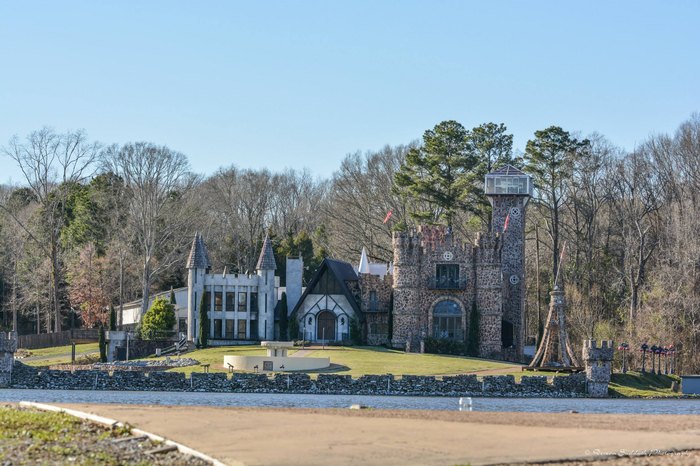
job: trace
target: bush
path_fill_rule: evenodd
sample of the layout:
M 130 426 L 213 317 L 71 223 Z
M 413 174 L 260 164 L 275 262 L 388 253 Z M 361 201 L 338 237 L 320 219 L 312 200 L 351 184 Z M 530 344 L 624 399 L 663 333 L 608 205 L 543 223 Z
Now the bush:
M 153 303 L 144 316 L 140 329 L 141 337 L 147 340 L 155 339 L 172 336 L 174 327 L 176 323 L 175 311 L 174 307 L 167 299 L 161 298 L 157 298 Z
M 99 335 L 98 344 L 100 356 L 100 362 L 105 363 L 107 362 L 107 354 L 105 334 L 105 330 L 103 326 L 100 326 L 99 331 Z
M 435 354 L 464 355 L 467 353 L 467 348 L 465 343 L 463 342 L 446 339 L 440 339 L 429 337 L 425 339 L 425 352 Z
M 350 339 L 353 345 L 362 345 L 362 334 L 361 327 L 359 322 L 356 318 L 350 319 Z
M 299 336 L 299 323 L 297 319 L 296 314 L 292 314 L 288 319 L 287 332 L 287 338 L 290 340 L 296 340 Z

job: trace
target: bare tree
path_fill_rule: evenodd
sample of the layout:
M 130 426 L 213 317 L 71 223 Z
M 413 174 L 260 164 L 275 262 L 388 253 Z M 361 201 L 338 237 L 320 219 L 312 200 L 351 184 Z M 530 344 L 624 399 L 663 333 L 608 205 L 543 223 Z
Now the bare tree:
M 185 155 L 165 147 L 145 142 L 138 142 L 108 148 L 103 155 L 103 160 L 106 167 L 124 180 L 129 213 L 128 227 L 132 229 L 139 247 L 142 265 L 142 315 L 148 310 L 151 284 L 156 275 L 172 266 L 174 262 L 182 259 L 182 251 L 189 239 L 190 229 L 196 210 L 190 202 L 193 189 L 200 179 L 190 172 L 189 164 Z
M 61 293 L 61 284 L 65 275 L 62 269 L 62 255 L 63 249 L 60 239 L 61 228 L 65 225 L 67 186 L 72 183 L 81 183 L 92 175 L 95 161 L 101 146 L 95 142 L 89 142 L 83 130 L 58 134 L 46 127 L 40 130 L 30 133 L 23 142 L 16 136 L 12 138 L 7 146 L 2 149 L 3 153 L 15 161 L 20 169 L 28 186 L 34 195 L 41 209 L 44 217 L 43 222 L 48 238 L 38 237 L 8 209 L 3 204 L 0 207 L 18 222 L 49 260 L 51 269 L 51 298 L 54 331 L 60 331 L 62 326 L 62 313 L 63 301 Z

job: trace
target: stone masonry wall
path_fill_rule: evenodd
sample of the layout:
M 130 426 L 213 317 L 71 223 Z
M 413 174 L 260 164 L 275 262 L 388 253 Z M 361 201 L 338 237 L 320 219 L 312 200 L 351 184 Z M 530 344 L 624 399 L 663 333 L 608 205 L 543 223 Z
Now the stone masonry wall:
M 444 376 L 440 377 L 407 375 L 397 378 L 392 375 L 367 375 L 353 379 L 349 375 L 319 374 L 317 381 L 312 379 L 306 374 L 276 374 L 272 375 L 245 373 L 192 373 L 190 377 L 174 372 L 118 372 L 110 373 L 97 370 L 75 372 L 37 369 L 15 361 L 11 387 L 18 389 L 157 391 L 265 393 L 336 394 L 435 396 L 531 397 L 585 397 L 585 378 L 583 374 L 555 377 L 550 384 L 544 376 L 523 376 L 520 383 L 515 383 L 513 376 L 486 376 L 480 382 L 475 375 Z
M 363 312 L 365 323 L 365 332 L 367 344 L 372 345 L 383 345 L 389 343 L 388 327 L 389 321 L 389 314 L 391 310 L 391 303 L 393 278 L 390 274 L 380 277 L 375 275 L 359 273 L 360 293 L 360 306 Z M 370 293 L 375 291 L 377 299 L 375 309 L 370 304 Z
M 8 333 L 0 332 L 0 388 L 2 388 L 10 385 L 12 377 L 12 373 L 14 357 L 14 352 L 16 351 L 17 339 L 13 333 Z

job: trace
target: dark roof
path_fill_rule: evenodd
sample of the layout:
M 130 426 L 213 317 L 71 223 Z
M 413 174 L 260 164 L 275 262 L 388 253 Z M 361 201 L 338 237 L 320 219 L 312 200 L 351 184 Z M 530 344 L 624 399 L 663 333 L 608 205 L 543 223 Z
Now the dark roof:
M 264 240 L 258 262 L 257 261 L 256 270 L 276 270 L 276 264 L 273 251 L 271 242 L 268 235 L 266 235 Z
M 526 174 L 517 168 L 513 167 L 512 165 L 506 164 L 488 173 L 488 175 L 500 175 L 523 176 L 527 176 Z
M 187 269 L 210 269 L 211 264 L 205 244 L 201 235 L 197 232 L 194 237 L 190 253 L 188 258 L 187 265 Z
M 340 285 L 344 295 L 352 307 L 358 317 L 362 315 L 358 304 L 354 296 L 348 287 L 347 281 L 358 281 L 358 277 L 352 265 L 346 262 L 326 258 L 322 262 L 296 304 L 290 315 L 294 315 L 306 298 L 313 290 L 325 271 L 328 270 L 336 278 Z

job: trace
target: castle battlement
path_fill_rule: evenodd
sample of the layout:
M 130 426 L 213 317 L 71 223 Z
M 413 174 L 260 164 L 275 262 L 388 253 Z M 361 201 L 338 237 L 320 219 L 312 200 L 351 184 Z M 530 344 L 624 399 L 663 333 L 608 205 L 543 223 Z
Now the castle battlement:
M 17 338 L 13 332 L 4 333 L 6 332 L 0 332 L 0 352 L 6 352 L 15 353 L 17 346 Z
M 609 349 L 613 348 L 613 341 L 611 340 L 602 340 L 601 342 L 601 346 L 599 347 L 598 348 L 596 340 L 590 339 L 592 340 L 585 340 L 584 342 L 584 346 L 585 348 L 594 349 Z

